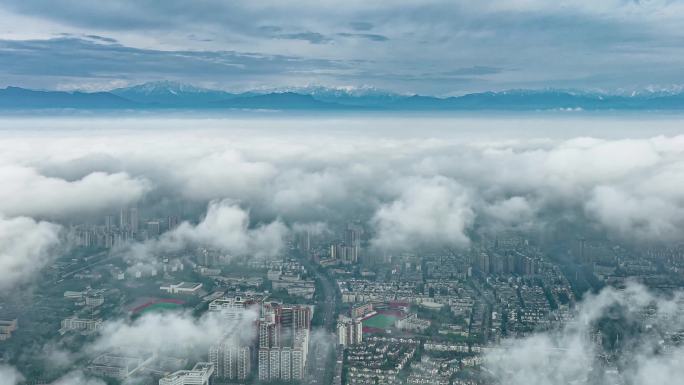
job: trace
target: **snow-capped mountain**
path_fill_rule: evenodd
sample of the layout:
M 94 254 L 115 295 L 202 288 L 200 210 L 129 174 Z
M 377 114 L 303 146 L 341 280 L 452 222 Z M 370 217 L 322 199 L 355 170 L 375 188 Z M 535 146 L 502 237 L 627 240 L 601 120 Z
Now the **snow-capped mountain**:
M 597 91 L 547 89 L 532 90 L 524 89 L 465 94 L 461 96 L 443 97 L 399 94 L 369 87 L 332 87 L 312 86 L 272 90 L 258 90 L 240 93 L 208 89 L 171 81 L 160 81 L 147 83 L 105 92 L 90 93 L 82 92 L 36 91 L 13 87 L 0 89 L 0 108 L 108 108 L 112 109 L 123 108 L 151 109 L 158 108 L 231 109 L 320 110 L 440 111 L 496 110 L 507 111 L 588 110 L 684 110 L 684 93 L 671 89 L 666 91 L 653 89 L 630 93 L 609 93 Z
M 155 81 L 124 88 L 113 89 L 109 92 L 113 94 L 138 103 L 154 105 L 197 106 L 232 98 L 234 95 L 224 91 L 202 88 L 187 84 L 171 81 Z

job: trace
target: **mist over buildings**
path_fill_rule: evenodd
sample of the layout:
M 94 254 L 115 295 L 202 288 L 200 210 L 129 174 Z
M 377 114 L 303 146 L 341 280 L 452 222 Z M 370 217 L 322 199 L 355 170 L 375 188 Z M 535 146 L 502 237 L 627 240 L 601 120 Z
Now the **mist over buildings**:
M 281 254 L 294 234 L 329 234 L 353 221 L 367 229 L 369 255 L 397 255 L 439 250 L 462 250 L 506 231 L 523 232 L 541 244 L 559 241 L 573 242 L 578 236 L 603 237 L 636 247 L 681 243 L 684 219 L 684 136 L 675 134 L 677 123 L 664 119 L 624 120 L 620 118 L 516 118 L 507 123 L 497 119 L 414 118 L 400 121 L 389 118 L 320 118 L 303 122 L 297 119 L 165 119 L 150 117 L 139 120 L 70 118 L 2 120 L 0 134 L 0 289 L 9 290 L 28 289 L 63 251 L 75 247 L 75 231 L 80 223 L 101 224 L 122 209 L 136 208 L 144 216 L 171 211 L 178 221 L 175 227 L 150 240 L 131 240 L 109 252 L 112 257 L 140 266 L 158 266 L 158 255 L 173 255 L 198 246 L 222 251 L 222 258 L 270 259 Z M 581 303 L 579 322 L 555 333 L 535 335 L 490 354 L 492 375 L 506 377 L 514 384 L 564 384 L 578 378 L 592 378 L 592 368 L 600 361 L 585 334 L 614 305 L 631 309 L 633 299 L 640 308 L 657 302 L 657 319 L 673 300 L 661 300 L 635 285 L 627 290 L 628 299 L 609 288 Z M 84 350 L 91 353 L 117 348 L 153 347 L 162 351 L 192 344 L 200 352 L 235 325 L 227 325 L 209 316 L 198 317 L 188 312 L 106 321 L 98 337 Z M 681 377 L 681 352 L 659 356 L 647 348 L 623 356 L 620 362 L 639 362 L 630 370 L 634 384 L 660 383 Z M 100 384 L 81 372 L 72 372 L 55 384 Z M 22 376 L 9 366 L 0 366 L 0 385 L 14 385 Z M 64 367 L 83 359 L 54 347 L 50 356 L 63 359 Z
M 373 132 L 358 128 L 359 120 L 318 120 L 327 130 L 318 130 L 313 122 L 301 129 L 298 119 L 286 119 L 278 124 L 271 120 L 144 119 L 131 127 L 128 119 L 82 121 L 65 118 L 33 125 L 30 120 L 4 121 L 0 161 L 0 210 L 3 225 L 9 221 L 21 223 L 20 238 L 2 231 L 2 263 L 8 266 L 3 283 L 19 281 L 49 262 L 46 251 L 69 238 L 57 236 L 79 219 L 96 223 L 123 207 L 135 207 L 144 212 L 170 206 L 183 208 L 182 226 L 154 241 L 131 245 L 139 256 L 148 250 L 178 250 L 189 245 L 203 244 L 222 249 L 233 255 L 274 256 L 283 246 L 283 239 L 291 229 L 314 225 L 333 227 L 355 219 L 372 229 L 371 245 L 380 252 L 411 252 L 419 248 L 466 247 L 471 241 L 503 230 L 524 230 L 545 239 L 558 223 L 629 242 L 664 243 L 678 241 L 684 226 L 684 198 L 678 186 L 684 183 L 684 136 L 660 135 L 658 124 L 668 133 L 672 123 L 658 120 L 637 122 L 654 133 L 631 139 L 611 138 L 624 122 L 615 118 L 597 136 L 566 136 L 553 125 L 558 121 L 577 130 L 602 124 L 604 120 L 522 119 L 501 127 L 502 121 L 418 119 L 411 120 L 419 134 L 424 126 L 427 134 L 407 135 L 402 123 L 389 119 L 368 119 Z M 518 130 L 527 126 L 545 127 L 538 137 L 517 138 Z M 490 128 L 503 135 L 492 141 L 492 131 L 479 135 L 471 128 Z M 333 126 L 342 134 L 332 143 L 329 129 Z

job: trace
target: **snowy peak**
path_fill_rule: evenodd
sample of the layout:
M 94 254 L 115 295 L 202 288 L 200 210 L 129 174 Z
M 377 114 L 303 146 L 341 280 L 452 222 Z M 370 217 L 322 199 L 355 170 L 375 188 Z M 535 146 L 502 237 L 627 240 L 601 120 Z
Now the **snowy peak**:
M 109 92 L 115 95 L 140 103 L 155 105 L 174 105 L 179 107 L 186 106 L 195 106 L 206 103 L 231 98 L 233 95 L 223 91 L 213 90 L 173 81 L 155 81 L 124 88 L 115 89 Z
M 156 81 L 105 92 L 89 93 L 85 92 L 37 91 L 14 87 L 0 88 L 0 108 L 139 108 L 246 109 L 304 110 L 372 110 L 395 111 L 476 111 L 489 110 L 512 111 L 570 111 L 587 110 L 591 111 L 610 110 L 679 110 L 684 111 L 684 94 L 681 89 L 650 89 L 633 92 L 608 93 L 599 91 L 551 89 L 517 89 L 466 94 L 461 96 L 443 97 L 398 94 L 371 87 L 334 87 L 312 86 L 273 90 L 257 90 L 238 94 L 204 88 L 173 81 Z

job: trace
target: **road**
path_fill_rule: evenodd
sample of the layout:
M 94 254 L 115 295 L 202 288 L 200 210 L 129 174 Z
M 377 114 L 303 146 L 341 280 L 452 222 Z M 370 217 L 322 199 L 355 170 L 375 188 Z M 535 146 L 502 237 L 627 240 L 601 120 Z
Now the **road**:
M 109 261 L 115 258 L 115 255 L 110 254 L 106 251 L 102 251 L 92 256 L 95 261 L 92 261 L 87 264 L 76 269 L 68 272 L 61 275 L 62 280 L 70 277 L 80 272 Z
M 335 371 L 336 357 L 335 351 L 336 345 L 336 339 L 335 330 L 339 297 L 338 290 L 335 281 L 325 274 L 319 266 L 314 264 L 306 258 L 299 258 L 308 271 L 313 274 L 321 291 L 316 297 L 315 303 L 317 312 L 322 312 L 322 323 L 319 328 L 312 331 L 312 336 L 307 366 L 307 371 L 304 383 L 311 385 L 319 385 L 330 384 Z

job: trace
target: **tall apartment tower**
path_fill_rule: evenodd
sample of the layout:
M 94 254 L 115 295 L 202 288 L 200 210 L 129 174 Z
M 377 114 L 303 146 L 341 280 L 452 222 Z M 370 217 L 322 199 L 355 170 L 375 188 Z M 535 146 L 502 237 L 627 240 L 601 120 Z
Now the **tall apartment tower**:
M 120 209 L 119 220 L 119 228 L 123 230 L 129 228 L 129 213 L 126 207 Z
M 114 215 L 107 215 L 105 218 L 105 230 L 108 232 L 112 231 L 115 225 L 115 219 Z
M 217 378 L 234 380 L 243 380 L 249 377 L 251 369 L 251 350 L 249 346 L 244 345 L 235 337 L 228 337 L 218 344 L 212 345 L 209 350 L 209 362 L 213 363 L 215 368 L 215 375 Z
M 134 207 L 130 209 L 129 214 L 129 229 L 130 229 L 132 233 L 137 233 L 139 230 L 139 213 L 137 208 L 135 207 Z
M 339 345 L 347 346 L 360 344 L 362 341 L 362 323 L 360 319 L 356 318 L 352 318 L 344 316 L 340 316 L 337 324 L 338 340 Z
M 258 375 L 260 380 L 264 381 L 281 380 L 301 380 L 304 375 L 309 341 L 311 314 L 311 308 L 306 306 L 270 304 L 264 307 L 264 312 L 259 321 Z

